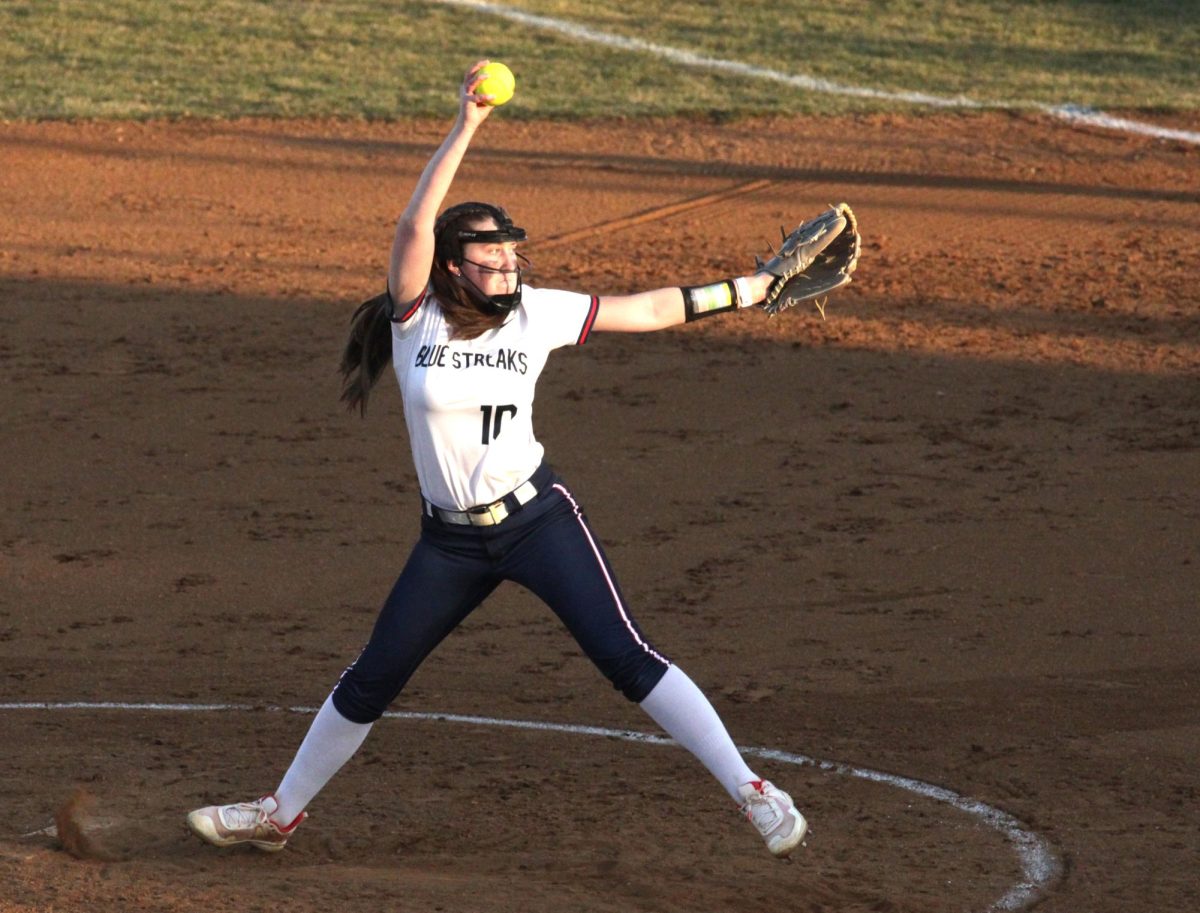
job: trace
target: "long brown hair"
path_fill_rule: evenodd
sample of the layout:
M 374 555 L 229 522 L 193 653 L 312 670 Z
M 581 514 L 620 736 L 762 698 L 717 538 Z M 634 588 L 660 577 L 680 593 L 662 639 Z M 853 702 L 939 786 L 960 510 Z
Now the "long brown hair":
M 476 222 L 491 218 L 499 224 L 509 220 L 506 212 L 500 207 L 478 202 L 465 202 L 449 208 L 438 217 L 434 227 L 435 249 L 430 279 L 434 296 L 449 325 L 451 339 L 472 339 L 503 324 L 506 314 L 485 312 L 468 290 L 458 283 L 448 267 L 462 262 L 462 245 L 457 233 Z M 342 354 L 340 369 L 343 381 L 341 399 L 350 411 L 356 410 L 365 415 L 369 394 L 392 359 L 391 321 L 396 307 L 389 290 L 362 303 L 353 314 L 349 336 Z
M 342 388 L 341 399 L 350 411 L 358 410 L 363 416 L 371 390 L 392 359 L 391 319 L 394 307 L 389 290 L 362 303 L 353 314 L 349 336 L 344 348 L 341 360 Z
M 445 210 L 435 224 L 435 256 L 430 281 L 439 304 L 451 329 L 451 339 L 472 339 L 503 324 L 507 315 L 483 309 L 474 294 L 458 282 L 448 268 L 450 264 L 461 266 L 463 254 L 459 232 L 467 229 L 482 221 L 491 220 L 498 226 L 511 225 L 511 220 L 504 209 L 492 204 L 477 202 L 464 202 Z

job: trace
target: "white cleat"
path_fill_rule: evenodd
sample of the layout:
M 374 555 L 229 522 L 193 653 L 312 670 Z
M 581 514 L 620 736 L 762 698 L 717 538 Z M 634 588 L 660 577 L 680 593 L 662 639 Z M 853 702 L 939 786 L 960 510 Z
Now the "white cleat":
M 273 796 L 265 796 L 255 801 L 222 806 L 210 806 L 192 811 L 187 815 L 186 822 L 191 832 L 206 842 L 219 847 L 227 847 L 245 843 L 264 851 L 275 852 L 282 850 L 297 826 L 308 816 L 304 811 L 287 826 L 279 825 L 270 818 L 278 806 Z
M 787 859 L 791 853 L 803 840 L 807 831 L 807 823 L 803 815 L 797 810 L 791 797 L 766 780 L 743 784 L 739 789 L 742 802 L 740 810 L 755 827 L 763 838 L 770 852 L 778 858 Z

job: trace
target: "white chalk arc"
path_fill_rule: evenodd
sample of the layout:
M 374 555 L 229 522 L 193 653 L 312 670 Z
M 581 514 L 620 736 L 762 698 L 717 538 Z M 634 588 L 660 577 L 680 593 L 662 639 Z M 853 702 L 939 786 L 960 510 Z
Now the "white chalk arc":
M 974 817 L 1001 834 L 1014 849 L 1020 863 L 1022 878 L 987 908 L 988 913 L 1022 911 L 1038 901 L 1059 878 L 1062 870 L 1061 862 L 1047 840 L 1004 811 L 941 786 L 911 778 L 847 764 L 764 747 L 738 746 L 743 755 L 799 766 L 810 766 L 822 771 L 897 788 L 952 807 Z M 384 714 L 385 718 L 466 724 L 601 737 L 654 745 L 677 746 L 673 739 L 654 733 L 581 725 L 432 712 L 392 711 Z M 315 715 L 319 708 L 306 706 L 279 707 L 248 704 L 213 703 L 137 703 L 102 701 L 89 702 L 79 701 L 38 702 L 0 702 L 0 711 L 29 710 L 55 711 L 70 710 L 195 713 L 200 712 L 266 712 Z
M 516 7 L 479 0 L 432 0 L 443 5 L 464 8 L 509 20 L 535 29 L 556 33 L 575 41 L 591 43 L 636 53 L 646 54 L 692 68 L 710 70 L 747 78 L 766 80 L 805 91 L 844 96 L 866 98 L 947 109 L 1034 109 L 1071 124 L 1082 124 L 1105 129 L 1200 145 L 1200 132 L 1169 128 L 1115 116 L 1084 106 L 1069 104 L 1056 105 L 1018 100 L 980 101 L 962 95 L 942 96 L 913 91 L 897 91 L 840 83 L 804 74 L 793 74 L 742 62 L 710 57 L 691 50 L 668 46 L 597 29 L 578 23 L 532 13 Z

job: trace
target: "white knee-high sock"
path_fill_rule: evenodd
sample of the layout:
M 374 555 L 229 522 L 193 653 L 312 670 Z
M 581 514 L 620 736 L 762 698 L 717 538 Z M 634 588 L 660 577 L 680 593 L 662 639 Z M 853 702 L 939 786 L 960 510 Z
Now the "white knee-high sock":
M 347 720 L 334 707 L 331 698 L 327 698 L 314 720 L 293 761 L 274 794 L 278 806 L 271 819 L 282 825 L 290 824 L 346 762 L 353 756 L 365 739 L 373 724 L 359 724 Z
M 742 802 L 738 790 L 740 785 L 759 779 L 745 763 L 712 705 L 690 678 L 677 666 L 672 665 L 661 680 L 639 706 L 678 743 L 690 751 L 716 778 L 735 801 Z

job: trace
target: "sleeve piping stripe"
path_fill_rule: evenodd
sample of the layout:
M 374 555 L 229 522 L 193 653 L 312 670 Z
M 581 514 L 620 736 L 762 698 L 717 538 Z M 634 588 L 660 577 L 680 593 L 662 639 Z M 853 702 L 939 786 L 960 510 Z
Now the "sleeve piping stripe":
M 581 345 L 585 343 L 589 336 L 592 329 L 598 312 L 599 302 L 599 297 L 594 294 L 591 298 L 590 307 L 586 318 L 582 327 L 576 344 Z
M 421 294 L 417 298 L 403 315 L 397 318 L 393 318 L 394 322 L 398 322 L 402 323 L 407 321 L 412 317 L 422 304 L 426 297 L 427 288 L 422 290 Z

